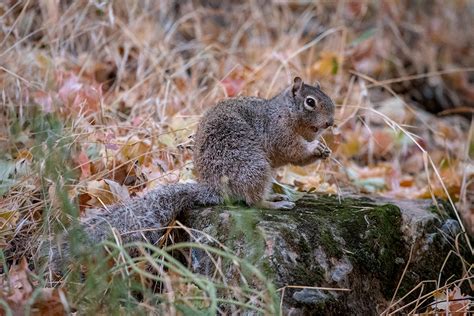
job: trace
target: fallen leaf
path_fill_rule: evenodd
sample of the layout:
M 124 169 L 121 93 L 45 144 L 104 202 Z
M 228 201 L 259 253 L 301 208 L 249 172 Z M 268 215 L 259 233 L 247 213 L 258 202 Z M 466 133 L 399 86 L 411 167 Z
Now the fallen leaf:
M 247 77 L 252 73 L 252 69 L 245 67 L 239 66 L 231 72 L 231 73 L 221 80 L 221 84 L 222 84 L 228 97 L 233 97 L 239 94 L 245 86 Z
M 245 82 L 242 78 L 234 77 L 235 78 L 229 77 L 225 77 L 221 82 L 224 87 L 225 90 L 228 97 L 233 97 L 237 95 L 242 89 L 244 86 Z
M 19 215 L 17 211 L 16 210 L 12 210 L 0 209 L 0 231 L 3 231 L 7 229 L 11 229 L 14 228 L 19 217 Z
M 306 167 L 294 166 L 292 165 L 285 168 L 278 173 L 278 180 L 284 183 L 288 183 L 295 186 L 298 190 L 302 191 L 313 192 L 322 192 L 330 194 L 334 194 L 337 193 L 337 188 L 334 184 L 330 184 L 324 181 L 320 174 L 314 169 Z
M 28 268 L 27 262 L 25 258 L 22 258 L 19 264 L 12 266 L 8 273 L 8 277 L 5 275 L 0 276 L 0 286 L 1 290 L 0 297 L 7 302 L 10 307 L 15 311 L 20 312 L 27 302 L 33 292 L 33 288 L 27 276 L 32 272 Z
M 444 291 L 439 291 L 433 294 L 436 304 L 433 306 L 436 310 L 444 312 L 454 316 L 464 316 L 468 313 L 471 302 L 472 297 L 466 295 L 462 295 L 460 288 L 456 286 L 452 289 L 448 289 Z
M 30 272 L 26 259 L 22 258 L 19 264 L 12 266 L 8 272 L 8 276 L 4 274 L 0 276 L 0 299 L 7 303 L 13 315 L 24 315 L 26 306 L 31 304 L 31 315 L 65 315 L 66 313 L 61 297 L 65 298 L 64 290 L 59 288 L 46 288 L 34 289 L 33 283 L 29 279 Z M 35 290 L 34 302 L 31 302 L 33 290 Z M 4 315 L 4 309 L 0 305 L 0 314 Z
M 59 77 L 60 87 L 58 93 L 58 97 L 65 105 L 68 110 L 73 113 L 87 115 L 97 112 L 100 108 L 102 97 L 102 90 L 99 84 L 86 84 L 80 81 L 79 77 L 73 74 L 66 74 Z
M 392 170 L 390 166 L 386 165 L 381 165 L 373 167 L 360 167 L 353 163 L 346 170 L 348 176 L 352 181 L 355 185 L 367 192 L 371 193 L 385 189 L 388 187 L 389 182 L 387 178 L 392 179 Z
M 121 185 L 111 180 L 93 180 L 87 182 L 87 186 L 82 192 L 79 198 L 82 203 L 86 202 L 87 205 L 91 207 L 102 207 L 105 205 L 111 205 L 123 200 L 129 198 L 128 190 L 125 186 L 121 186 Z M 81 196 L 85 194 L 91 198 L 89 199 L 83 196 Z
M 321 54 L 320 59 L 313 64 L 311 70 L 313 77 L 327 77 L 331 75 L 334 75 L 338 73 L 341 57 L 334 52 L 328 51 L 323 51 Z
M 349 1 L 345 3 L 344 10 L 345 16 L 351 19 L 359 18 L 360 19 L 364 16 L 367 11 L 368 7 L 368 3 L 364 1 L 356 0 L 349 0 Z
M 364 144 L 364 142 L 362 139 L 360 134 L 356 133 L 352 133 L 348 132 L 344 137 L 344 141 L 339 145 L 340 151 L 343 156 L 348 158 L 353 157 L 359 155 Z
M 384 157 L 393 147 L 395 143 L 395 138 L 393 132 L 390 131 L 386 129 L 375 129 L 372 133 L 372 139 L 374 142 L 375 147 L 373 153 L 378 157 Z
M 81 173 L 80 179 L 85 179 L 91 176 L 91 165 L 88 157 L 86 153 L 87 152 L 81 151 L 74 159 L 74 160 L 78 165 L 80 167 Z
M 14 236 L 14 232 L 16 227 L 16 224 L 19 218 L 19 214 L 17 210 L 11 210 L 3 208 L 0 208 L 0 249 L 3 249 L 8 246 L 8 242 L 11 241 Z
M 138 137 L 134 137 L 129 140 L 127 140 L 125 144 L 122 145 L 120 152 L 123 157 L 124 161 L 136 161 L 140 165 L 146 165 L 151 162 L 151 144 L 150 140 L 146 139 L 139 139 Z
M 66 314 L 65 308 L 63 304 L 61 296 L 65 299 L 66 295 L 65 290 L 61 288 L 41 288 L 39 291 L 38 296 L 32 306 L 32 314 L 34 315 L 57 316 L 61 316 Z
M 39 105 L 40 105 L 43 112 L 47 113 L 51 113 L 53 110 L 53 100 L 51 94 L 43 91 L 37 91 L 31 94 L 34 102 Z
M 106 179 L 104 180 L 109 186 L 110 191 L 118 201 L 121 201 L 126 200 L 130 198 L 129 192 L 126 186 L 120 184 L 116 182 L 111 180 Z

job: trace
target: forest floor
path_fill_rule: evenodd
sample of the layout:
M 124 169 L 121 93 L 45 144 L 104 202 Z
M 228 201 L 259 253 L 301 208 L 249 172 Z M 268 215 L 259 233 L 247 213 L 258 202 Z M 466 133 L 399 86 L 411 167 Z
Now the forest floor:
M 202 113 L 222 98 L 243 95 L 271 97 L 289 84 L 294 76 L 299 75 L 308 83 L 318 82 L 337 104 L 336 127 L 322 136 L 333 152 L 332 158 L 303 168 L 290 166 L 278 171 L 277 180 L 303 190 L 339 195 L 347 190 L 404 199 L 445 199 L 452 207 L 463 231 L 474 234 L 474 124 L 472 120 L 474 109 L 474 5 L 469 1 L 351 1 L 306 3 L 279 1 L 261 7 L 255 3 L 221 3 L 217 1 L 101 1 L 11 1 L 0 2 L 0 243 L 5 258 L 0 279 L 4 301 L 11 306 L 28 304 L 40 311 L 53 306 L 60 312 L 70 307 L 106 311 L 118 307 L 115 302 L 131 291 L 127 286 L 132 278 L 138 279 L 144 299 L 139 303 L 130 298 L 123 310 L 136 305 L 149 312 L 165 301 L 164 311 L 176 311 L 171 303 L 177 297 L 207 296 L 198 303 L 189 298 L 188 305 L 213 306 L 213 299 L 189 282 L 190 272 L 185 269 L 160 269 L 160 278 L 154 280 L 141 265 L 137 272 L 123 267 L 108 271 L 109 285 L 79 284 L 74 277 L 53 281 L 41 271 L 32 259 L 39 250 L 26 241 L 48 238 L 68 225 L 74 217 L 84 217 L 88 211 L 141 195 L 158 185 L 192 180 L 192 134 Z M 260 292 L 246 292 L 239 301 L 257 300 L 264 312 L 272 311 L 271 286 L 263 277 Z M 463 297 L 456 287 L 446 288 L 440 283 L 437 299 Z M 465 234 L 458 238 L 455 253 L 462 247 L 472 249 Z M 147 290 L 161 293 L 160 301 L 144 294 Z M 473 272 L 469 269 L 459 281 L 472 280 Z M 43 298 L 35 303 L 37 293 Z

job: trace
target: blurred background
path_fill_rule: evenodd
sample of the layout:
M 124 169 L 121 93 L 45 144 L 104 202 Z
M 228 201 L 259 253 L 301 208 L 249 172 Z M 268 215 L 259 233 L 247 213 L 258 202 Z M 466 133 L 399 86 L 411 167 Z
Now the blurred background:
M 160 266 L 160 275 L 170 282 L 188 286 L 158 291 L 153 282 L 125 269 L 94 273 L 82 284 L 81 274 L 58 283 L 26 279 L 35 273 L 41 276 L 31 258 L 38 252 L 38 240 L 50 239 L 93 209 L 101 208 L 144 193 L 160 184 L 193 180 L 192 155 L 193 133 L 200 116 L 220 99 L 242 95 L 270 97 L 287 87 L 297 75 L 309 84 L 319 81 L 324 91 L 333 98 L 337 106 L 336 127 L 324 134 L 324 140 L 333 151 L 332 158 L 306 167 L 288 166 L 278 171 L 276 179 L 297 189 L 332 194 L 344 198 L 346 193 L 359 193 L 399 199 L 443 199 L 467 232 L 474 233 L 474 122 L 474 0 L 291 1 L 220 1 L 208 0 L 168 1 L 2 0 L 0 6 L 0 247 L 7 264 L 22 262 L 10 270 L 9 278 L 18 284 L 16 294 L 6 298 L 11 306 L 22 306 L 31 301 L 33 286 L 47 298 L 39 308 L 49 315 L 54 308 L 64 315 L 63 284 L 70 292 L 69 298 L 84 310 L 99 305 L 120 309 L 119 300 L 130 300 L 130 308 L 164 298 L 170 293 L 193 297 L 203 294 L 190 284 L 188 274 L 174 275 Z M 251 291 L 249 303 L 260 299 L 262 308 L 270 306 L 272 287 L 262 281 L 261 292 Z M 132 278 L 141 281 L 138 293 L 147 299 L 135 301 L 129 290 Z M 4 272 L 0 279 L 3 290 L 7 285 Z M 238 289 L 228 297 L 238 297 L 242 292 Z M 465 238 L 459 238 L 458 242 L 465 247 Z
M 39 231 L 43 221 L 62 222 L 61 198 L 79 206 L 79 216 L 91 208 L 114 203 L 130 196 L 139 195 L 158 184 L 192 179 L 192 134 L 201 113 L 222 98 L 243 95 L 270 97 L 289 85 L 294 76 L 299 75 L 308 83 L 320 82 L 323 88 L 337 103 L 337 127 L 323 137 L 334 152 L 332 159 L 303 168 L 289 167 L 279 171 L 277 179 L 301 189 L 337 194 L 348 191 L 382 195 L 398 198 L 445 198 L 454 205 L 468 230 L 473 228 L 473 157 L 474 151 L 472 114 L 474 110 L 474 2 L 465 0 L 385 1 L 107 1 L 21 1 L 8 0 L 0 2 L 0 147 L 0 186 L 3 229 L 0 240 L 3 246 L 17 249 L 16 256 L 24 253 L 10 242 L 21 234 L 34 235 Z

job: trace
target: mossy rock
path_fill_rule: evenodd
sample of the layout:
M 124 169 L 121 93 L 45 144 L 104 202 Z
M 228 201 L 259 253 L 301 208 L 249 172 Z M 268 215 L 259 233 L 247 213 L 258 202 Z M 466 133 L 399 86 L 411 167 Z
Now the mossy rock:
M 248 208 L 241 206 L 221 206 L 198 211 L 188 211 L 183 214 L 181 220 L 190 227 L 207 232 L 242 257 L 259 267 L 275 284 L 277 288 L 284 288 L 284 313 L 308 315 L 315 314 L 334 314 L 377 315 L 389 306 L 409 259 L 410 249 L 414 247 L 411 260 L 395 297 L 402 297 L 421 281 L 438 278 L 443 261 L 451 250 L 450 239 L 460 232 L 456 222 L 432 212 L 432 202 L 427 200 L 411 201 L 399 201 L 353 196 L 342 198 L 336 196 L 308 195 L 298 201 L 294 210 L 267 210 Z M 441 275 L 448 278 L 462 271 L 459 260 L 448 260 Z M 200 264 L 196 269 L 202 273 L 211 273 L 212 268 L 204 253 L 196 252 L 195 256 Z M 350 291 L 333 291 L 314 289 L 317 287 L 344 288 Z M 408 296 L 405 301 L 416 298 Z

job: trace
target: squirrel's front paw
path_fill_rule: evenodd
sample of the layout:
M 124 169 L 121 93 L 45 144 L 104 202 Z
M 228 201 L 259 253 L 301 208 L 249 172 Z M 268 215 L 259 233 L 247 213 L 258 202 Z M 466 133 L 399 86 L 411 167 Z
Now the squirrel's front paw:
M 331 151 L 326 145 L 319 141 L 315 149 L 315 153 L 317 153 L 320 158 L 324 159 L 330 156 L 332 152 Z

